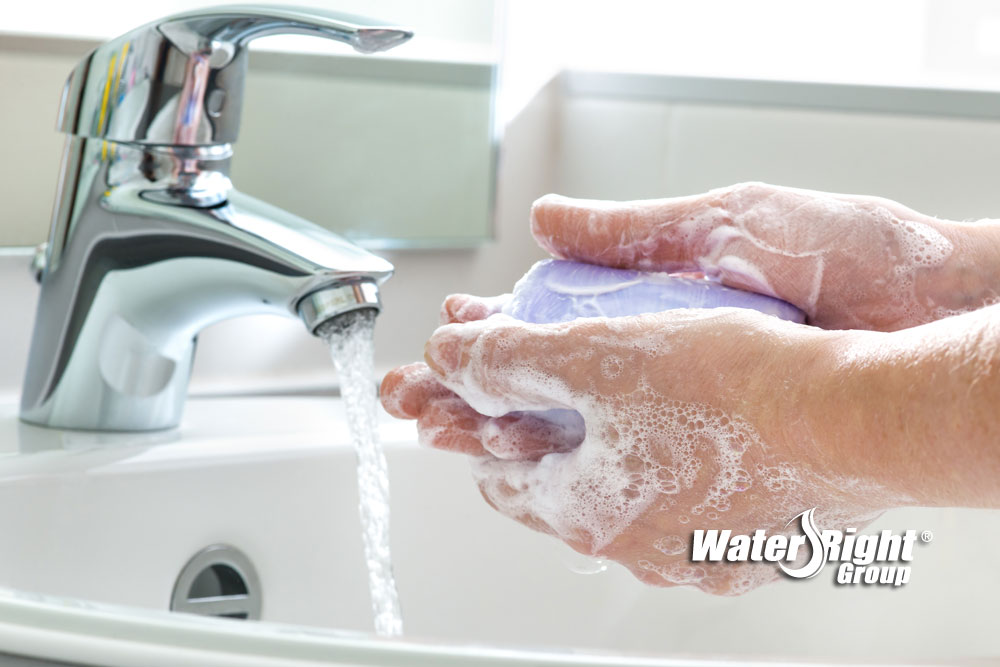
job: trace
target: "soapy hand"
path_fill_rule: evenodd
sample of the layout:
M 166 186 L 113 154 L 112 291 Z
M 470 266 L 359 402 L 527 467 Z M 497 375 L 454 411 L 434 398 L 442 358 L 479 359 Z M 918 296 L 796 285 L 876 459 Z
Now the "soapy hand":
M 942 502 L 940 497 L 910 493 L 896 449 L 872 450 L 872 425 L 844 410 L 861 399 L 871 403 L 870 381 L 846 382 L 844 367 L 854 365 L 850 376 L 862 378 L 877 358 L 894 359 L 882 339 L 865 338 L 865 352 L 858 352 L 856 337 L 889 335 L 805 327 L 742 309 L 681 310 L 617 319 L 591 319 L 551 325 L 526 324 L 497 314 L 504 301 L 456 295 L 444 302 L 441 326 L 427 344 L 426 363 L 397 368 L 383 380 L 382 401 L 391 415 L 417 420 L 422 443 L 470 455 L 481 492 L 495 508 L 535 529 L 555 535 L 579 551 L 619 561 L 645 582 L 660 585 L 690 584 L 716 594 L 738 594 L 778 577 L 769 565 L 690 562 L 690 535 L 693 528 L 780 532 L 799 511 L 817 506 L 817 522 L 824 528 L 862 527 L 888 507 Z M 963 225 L 931 219 L 888 201 L 747 184 L 694 197 L 618 204 L 544 197 L 532 209 L 532 231 L 541 245 L 558 257 L 625 268 L 702 271 L 731 285 L 776 296 L 803 308 L 812 323 L 829 329 L 854 328 L 892 331 L 981 306 L 994 298 L 995 249 Z M 895 364 L 905 370 L 921 367 L 911 360 Z M 912 389 L 914 380 L 904 376 L 898 387 Z M 927 481 L 940 465 L 920 472 Z M 915 451 L 911 432 L 906 452 Z
M 753 311 L 728 309 L 682 310 L 617 319 L 590 319 L 552 325 L 527 325 L 502 316 L 439 328 L 427 345 L 427 362 L 397 369 L 386 378 L 382 389 L 384 405 L 397 417 L 417 418 L 423 444 L 473 455 L 473 472 L 484 496 L 496 509 L 539 531 L 555 535 L 580 552 L 618 561 L 643 581 L 660 586 L 690 584 L 715 594 L 738 594 L 777 578 L 777 570 L 769 565 L 689 562 L 692 528 L 717 528 L 749 533 L 759 528 L 778 533 L 797 512 L 814 506 L 823 527 L 864 526 L 884 509 L 906 503 L 905 493 L 844 470 L 829 443 L 814 437 L 822 428 L 806 405 L 820 349 L 833 334 L 792 324 Z M 586 431 L 573 424 L 553 424 L 529 411 L 574 409 L 583 416 Z M 469 298 L 450 299 L 450 306 L 482 315 L 491 306 Z
M 796 305 L 807 314 L 810 324 L 829 329 L 866 329 L 892 331 L 925 323 L 996 301 L 1000 255 L 994 245 L 977 232 L 977 225 L 933 219 L 890 200 L 864 196 L 840 195 L 750 182 L 687 197 L 627 202 L 576 200 L 549 194 L 532 207 L 532 231 L 538 244 L 557 257 L 616 267 L 658 271 L 697 270 L 718 278 L 727 285 L 774 296 Z

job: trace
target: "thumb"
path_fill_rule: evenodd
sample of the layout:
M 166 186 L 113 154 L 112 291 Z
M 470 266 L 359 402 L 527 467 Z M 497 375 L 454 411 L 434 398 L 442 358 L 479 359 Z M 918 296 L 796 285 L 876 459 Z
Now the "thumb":
M 589 345 L 582 341 L 581 325 L 572 322 L 541 325 L 524 323 L 502 316 L 495 316 L 487 320 L 445 325 L 436 330 L 425 347 L 425 358 L 429 367 L 439 375 L 443 384 L 460 396 L 481 414 L 497 417 L 516 411 L 535 411 L 573 407 L 574 397 L 587 390 L 592 372 L 593 356 Z

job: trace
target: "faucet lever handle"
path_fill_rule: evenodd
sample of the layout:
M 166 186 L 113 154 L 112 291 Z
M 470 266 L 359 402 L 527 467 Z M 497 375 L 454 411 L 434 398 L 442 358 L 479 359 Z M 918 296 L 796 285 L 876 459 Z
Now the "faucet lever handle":
M 300 34 L 318 36 L 346 43 L 363 54 L 391 49 L 413 37 L 412 31 L 363 17 L 310 8 L 257 5 L 216 6 L 172 15 L 137 28 L 93 50 L 71 73 L 64 88 L 57 126 L 63 133 L 121 142 L 182 146 L 199 146 L 230 143 L 237 139 L 248 55 L 247 44 L 258 37 L 279 34 Z
M 365 17 L 338 13 L 323 9 L 313 8 L 258 5 L 235 5 L 213 7 L 177 14 L 155 22 L 156 27 L 177 45 L 192 52 L 198 48 L 204 48 L 214 42 L 223 45 L 242 46 L 255 38 L 277 34 L 303 34 L 328 38 L 348 44 L 361 53 L 372 53 L 390 49 L 408 40 L 412 35 L 411 31 Z

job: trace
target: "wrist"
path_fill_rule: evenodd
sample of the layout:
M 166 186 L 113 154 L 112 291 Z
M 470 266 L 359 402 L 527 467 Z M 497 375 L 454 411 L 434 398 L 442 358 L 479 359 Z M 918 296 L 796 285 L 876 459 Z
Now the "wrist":
M 905 392 L 897 377 L 887 369 L 893 364 L 886 354 L 894 334 L 874 331 L 846 330 L 831 332 L 813 366 L 814 381 L 811 385 L 810 404 L 813 410 L 812 421 L 817 425 L 816 430 L 824 435 L 823 445 L 828 469 L 846 477 L 861 478 L 887 490 L 887 498 L 900 499 L 889 506 L 905 505 L 912 494 L 912 482 L 917 475 L 912 458 L 905 456 L 905 424 L 893 408 L 897 406 L 896 400 L 906 403 L 900 392 Z
M 1000 301 L 1000 220 L 985 220 L 973 223 L 938 222 L 941 231 L 953 245 L 952 252 L 942 265 L 923 273 L 918 277 L 916 287 L 917 293 L 924 296 L 928 305 L 934 310 L 935 319 L 970 311 Z
M 931 506 L 1000 507 L 1000 433 L 994 409 L 1000 400 L 1000 305 L 897 332 L 846 331 L 834 338 L 824 357 L 823 379 L 815 390 L 826 395 L 826 406 L 816 419 L 830 430 L 832 440 L 825 444 L 839 455 L 840 466 L 860 471 L 902 500 L 889 507 L 904 504 Z
M 890 334 L 864 330 L 832 330 L 810 329 L 804 332 L 798 366 L 801 373 L 795 410 L 800 416 L 793 421 L 794 431 L 788 435 L 807 453 L 815 472 L 825 476 L 833 483 L 838 479 L 860 480 L 888 491 L 887 497 L 904 498 L 909 473 L 901 469 L 897 446 L 898 440 L 882 407 L 878 405 L 888 391 L 887 377 L 872 369 L 878 365 L 876 352 Z

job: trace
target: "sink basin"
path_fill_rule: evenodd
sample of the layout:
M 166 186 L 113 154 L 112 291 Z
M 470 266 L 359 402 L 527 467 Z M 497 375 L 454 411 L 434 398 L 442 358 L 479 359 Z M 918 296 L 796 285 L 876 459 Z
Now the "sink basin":
M 446 647 L 490 644 L 508 650 L 534 648 L 555 659 L 552 650 L 697 657 L 950 660 L 997 653 L 995 609 L 982 591 L 1000 591 L 1000 574 L 991 555 L 1000 551 L 1000 517 L 990 511 L 902 509 L 885 514 L 871 529 L 930 529 L 935 539 L 916 552 L 910 584 L 900 588 L 833 586 L 833 567 L 809 581 L 783 581 L 738 598 L 716 598 L 691 589 L 647 588 L 615 565 L 600 574 L 578 574 L 580 559 L 564 546 L 494 513 L 480 498 L 462 457 L 418 448 L 412 422 L 400 422 L 383 415 L 380 431 L 390 465 L 395 569 L 404 617 L 405 641 L 368 640 L 367 634 L 372 626 L 357 514 L 354 462 L 339 400 L 323 396 L 192 397 L 179 430 L 148 434 L 111 434 L 49 430 L 19 423 L 14 403 L 0 404 L 0 585 L 0 643 L 11 620 L 34 618 L 47 604 L 68 618 L 91 611 L 113 617 L 102 605 L 121 605 L 148 610 L 121 622 L 201 631 L 239 638 L 261 627 L 262 636 L 365 643 L 376 652 L 417 639 L 427 651 L 455 651 Z M 260 581 L 262 623 L 167 613 L 177 577 L 194 554 L 214 543 L 234 546 L 249 558 Z M 44 596 L 90 601 L 70 604 L 53 603 Z M 89 627 L 77 618 L 70 627 Z

